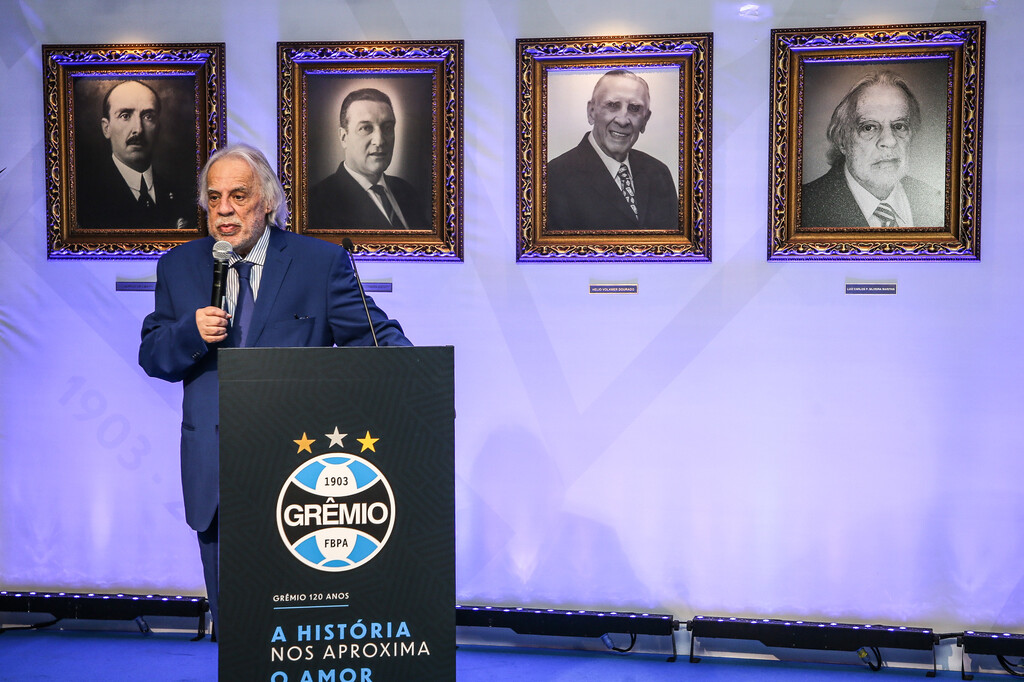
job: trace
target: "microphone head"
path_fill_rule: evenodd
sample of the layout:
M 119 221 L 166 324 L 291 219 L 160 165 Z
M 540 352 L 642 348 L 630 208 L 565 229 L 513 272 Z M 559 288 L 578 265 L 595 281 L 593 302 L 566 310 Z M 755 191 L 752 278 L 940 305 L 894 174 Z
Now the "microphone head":
M 229 242 L 222 240 L 215 242 L 212 250 L 213 258 L 219 261 L 225 261 L 229 260 L 231 255 L 233 252 L 233 248 Z
M 350 253 L 354 253 L 354 247 L 353 243 L 350 238 L 346 237 L 342 241 L 343 247 Z

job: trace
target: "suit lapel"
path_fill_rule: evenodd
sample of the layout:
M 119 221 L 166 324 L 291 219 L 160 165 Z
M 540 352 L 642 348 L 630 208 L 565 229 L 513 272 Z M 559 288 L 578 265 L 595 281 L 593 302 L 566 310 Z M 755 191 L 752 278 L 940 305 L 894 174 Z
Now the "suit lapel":
M 843 168 L 843 164 L 836 164 L 830 170 L 828 175 L 831 179 L 832 187 L 830 193 L 832 201 L 830 210 L 834 216 L 833 221 L 837 223 L 849 222 L 842 219 L 846 216 L 856 216 L 856 223 L 846 227 L 868 227 L 868 221 L 864 216 L 847 182 Z
M 198 294 L 201 298 L 201 300 L 210 301 L 213 284 L 213 270 L 214 262 L 212 252 L 212 248 L 216 240 L 209 236 L 204 238 L 206 246 L 203 250 L 203 257 L 196 259 L 192 262 L 193 274 L 189 279 L 193 282 L 198 282 L 197 286 L 199 290 Z M 203 307 L 209 303 L 202 303 Z
M 249 331 L 248 346 L 257 346 L 264 330 L 291 263 L 291 258 L 286 255 L 286 245 L 278 228 L 268 227 L 271 231 L 263 271 L 260 279 L 259 290 Z
M 116 198 L 112 197 L 111 201 L 122 207 L 136 209 L 138 201 L 133 192 L 116 166 L 112 158 L 108 157 L 105 166 L 108 180 L 106 186 L 109 188 L 115 188 Z
M 603 204 L 615 211 L 625 225 L 636 223 L 636 218 L 623 195 L 617 180 L 611 176 L 598 153 L 594 150 L 586 136 L 580 145 L 585 145 L 588 152 L 586 170 L 589 177 L 589 186 L 593 188 L 594 197 L 597 205 Z M 634 191 L 636 191 L 635 178 L 634 180 Z

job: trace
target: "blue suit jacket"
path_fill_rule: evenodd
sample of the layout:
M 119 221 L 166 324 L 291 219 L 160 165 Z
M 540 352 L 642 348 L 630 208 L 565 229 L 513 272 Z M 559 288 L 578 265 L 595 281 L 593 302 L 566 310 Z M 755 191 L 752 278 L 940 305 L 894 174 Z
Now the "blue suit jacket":
M 191 528 L 202 532 L 210 526 L 218 507 L 219 469 L 217 347 L 231 342 L 209 345 L 203 341 L 196 326 L 195 312 L 210 304 L 213 277 L 212 236 L 179 245 L 163 256 L 158 263 L 154 310 L 143 322 L 139 361 L 148 375 L 170 381 L 183 381 L 181 440 L 181 471 L 186 517 Z M 343 345 L 374 345 L 347 251 L 333 244 L 271 227 L 269 244 L 249 334 L 251 347 L 305 347 Z M 389 319 L 368 296 L 367 301 L 380 345 L 411 345 L 396 321 Z

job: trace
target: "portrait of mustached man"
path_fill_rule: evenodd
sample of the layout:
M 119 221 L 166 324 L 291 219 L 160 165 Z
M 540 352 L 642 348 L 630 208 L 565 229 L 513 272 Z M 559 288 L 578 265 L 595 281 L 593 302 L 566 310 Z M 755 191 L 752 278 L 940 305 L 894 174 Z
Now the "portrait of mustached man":
M 196 191 L 191 184 L 159 171 L 154 165 L 162 128 L 162 105 L 160 96 L 153 87 L 137 80 L 122 80 L 114 83 L 106 89 L 102 102 L 102 115 L 99 122 L 100 131 L 108 144 L 107 151 L 77 168 L 77 220 L 79 228 L 94 229 L 191 229 L 195 227 L 197 211 Z

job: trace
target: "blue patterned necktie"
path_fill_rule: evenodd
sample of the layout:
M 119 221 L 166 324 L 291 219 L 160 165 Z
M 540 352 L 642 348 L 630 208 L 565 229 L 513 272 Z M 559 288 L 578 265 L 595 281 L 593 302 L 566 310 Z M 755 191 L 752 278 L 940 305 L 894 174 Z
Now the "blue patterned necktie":
M 617 176 L 620 182 L 620 187 L 624 197 L 635 215 L 639 214 L 638 213 L 635 201 L 635 195 L 631 180 L 630 173 L 628 168 L 623 162 L 618 171 Z
M 897 215 L 889 204 L 885 202 L 881 202 L 877 207 L 873 213 L 873 215 L 879 219 L 882 227 L 887 228 L 898 227 Z
M 238 347 L 245 347 L 254 307 L 254 296 L 250 281 L 250 276 L 253 263 L 245 260 L 240 260 L 233 265 L 239 276 L 239 290 L 234 312 L 234 326 L 237 331 Z

